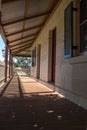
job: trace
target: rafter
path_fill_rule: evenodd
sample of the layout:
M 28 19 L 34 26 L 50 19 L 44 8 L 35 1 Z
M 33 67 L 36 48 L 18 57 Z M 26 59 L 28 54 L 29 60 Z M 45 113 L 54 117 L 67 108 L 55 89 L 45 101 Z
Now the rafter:
M 3 26 L 0 24 L 0 31 L 1 35 L 3 35 L 4 42 L 6 43 L 7 39 L 5 33 Z
M 26 0 L 24 13 L 24 18 L 27 18 L 29 8 L 30 2 L 30 0 Z M 23 29 L 22 27 L 23 31 L 25 28 L 25 25 L 26 21 L 23 21 Z M 22 32 L 21 36 L 23 37 L 23 32 Z
M 12 54 L 13 53 L 22 49 L 26 48 L 26 50 L 29 46 L 30 48 L 30 45 L 33 43 L 29 44 L 25 46 L 20 47 L 14 50 L 11 50 Z
M 2 24 L 4 26 L 6 26 L 14 24 L 28 20 L 40 17 L 45 15 L 50 14 L 50 12 L 46 12 L 46 13 L 39 14 L 37 15 L 24 18 L 10 22 Z
M 20 38 L 16 39 L 12 41 L 9 41 L 9 45 L 10 44 L 14 42 L 16 42 L 23 39 L 29 38 L 33 36 L 35 36 L 40 32 L 35 33 L 30 35 L 28 35 L 27 36 Z
M 19 45 L 23 44 L 27 42 L 35 40 L 34 39 L 33 37 L 32 39 L 24 41 L 25 42 L 20 42 L 15 44 L 9 45 L 10 47 L 11 48 L 16 46 Z
M 20 33 L 24 32 L 38 28 L 44 25 L 42 24 L 40 24 L 40 25 L 28 28 L 23 30 L 23 29 L 17 32 L 10 34 L 6 35 L 7 37 L 19 34 Z
M 30 2 L 30 0 L 26 0 L 25 8 L 24 13 L 24 17 L 26 17 L 28 13 L 29 6 Z
M 48 12 L 50 12 L 51 14 L 51 10 L 53 3 L 54 5 L 55 0 L 51 0 L 48 7 Z M 47 17 L 46 17 L 43 23 L 43 25 L 44 25 L 47 19 Z M 42 27 L 37 35 L 38 37 L 38 35 L 41 31 L 43 27 Z M 34 41 L 35 41 L 35 40 L 34 39 Z
M 15 1 L 19 1 L 17 0 L 2 0 L 1 3 L 4 4 Z
M 31 54 L 25 55 L 27 54 L 24 55 L 19 53 L 14 56 L 21 57 L 31 57 Z
M 33 45 L 32 44 L 26 47 L 22 48 L 21 48 L 15 51 L 11 51 L 12 56 L 15 56 L 16 54 L 25 50 L 28 48 L 29 48 Z
M 53 5 L 55 1 L 56 0 L 51 0 L 49 5 L 48 8 L 48 12 L 50 10 Z
M 18 49 L 22 47 L 24 47 L 32 43 L 33 42 L 27 42 L 24 44 L 22 44 L 14 47 L 9 50 L 14 50 Z

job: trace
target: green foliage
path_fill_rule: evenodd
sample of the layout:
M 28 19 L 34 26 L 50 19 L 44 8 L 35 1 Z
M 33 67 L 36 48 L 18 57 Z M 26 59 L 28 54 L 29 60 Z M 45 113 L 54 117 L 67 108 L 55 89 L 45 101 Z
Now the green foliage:
M 32 61 L 31 58 L 27 57 L 15 57 L 13 61 L 14 67 L 18 67 L 27 68 L 30 66 L 31 66 Z M 5 60 L 5 49 L 2 50 L 2 55 Z M 8 59 L 9 57 L 9 52 L 8 54 Z
M 25 57 L 16 57 L 13 61 L 14 66 L 16 67 L 29 68 L 27 67 L 31 66 L 31 58 Z

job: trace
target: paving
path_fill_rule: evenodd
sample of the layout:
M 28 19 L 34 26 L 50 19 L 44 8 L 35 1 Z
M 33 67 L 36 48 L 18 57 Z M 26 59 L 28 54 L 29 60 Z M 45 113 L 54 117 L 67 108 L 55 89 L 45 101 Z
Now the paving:
M 1 91 L 0 104 L 0 130 L 87 130 L 87 110 L 86 110 L 81 107 L 80 107 L 66 99 L 62 96 L 50 89 L 45 85 L 36 80 L 26 77 L 13 77 L 13 78 L 10 83 L 5 89 L 4 87 L 4 91 Z

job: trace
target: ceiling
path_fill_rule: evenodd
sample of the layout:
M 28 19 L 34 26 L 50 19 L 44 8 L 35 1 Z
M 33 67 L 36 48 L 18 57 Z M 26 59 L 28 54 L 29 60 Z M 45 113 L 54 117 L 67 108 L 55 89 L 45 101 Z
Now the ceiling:
M 1 25 L 3 29 L 3 30 L 7 43 L 12 55 L 14 56 L 19 55 L 19 56 L 25 54 L 26 49 L 31 47 L 37 37 L 37 36 L 40 32 L 41 29 L 44 25 L 47 19 L 48 19 L 54 8 L 58 2 L 58 0 L 2 0 L 1 5 Z M 27 52 L 26 55 L 28 54 Z

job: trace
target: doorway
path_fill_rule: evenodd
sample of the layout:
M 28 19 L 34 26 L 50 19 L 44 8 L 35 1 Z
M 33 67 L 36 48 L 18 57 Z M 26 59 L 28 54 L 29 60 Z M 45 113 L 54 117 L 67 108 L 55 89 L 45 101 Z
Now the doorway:
M 40 61 L 41 49 L 41 45 L 39 44 L 37 48 L 37 79 L 41 78 L 40 77 Z
M 52 62 L 51 66 L 52 64 L 51 69 L 51 82 L 55 83 L 55 73 L 56 59 L 56 27 L 52 32 Z

